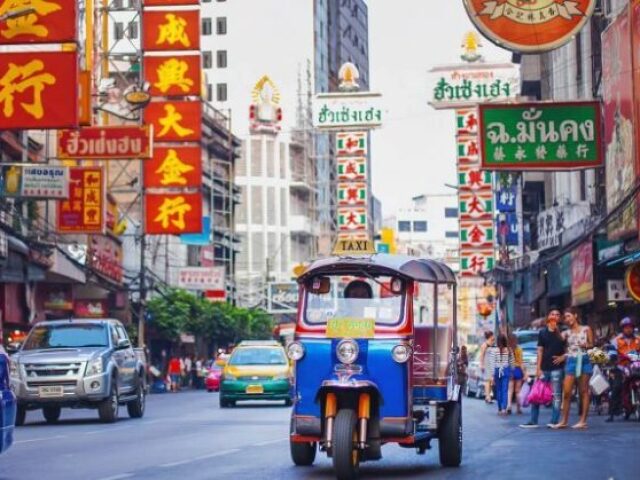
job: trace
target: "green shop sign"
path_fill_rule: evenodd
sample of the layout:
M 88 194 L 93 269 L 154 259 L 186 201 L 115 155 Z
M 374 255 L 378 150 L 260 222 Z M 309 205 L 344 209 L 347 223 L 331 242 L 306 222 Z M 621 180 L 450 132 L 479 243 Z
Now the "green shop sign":
M 495 105 L 491 104 L 479 105 L 482 168 L 490 170 L 566 170 L 598 167 L 602 165 L 600 104 L 596 102 L 573 102 L 569 103 L 536 103 Z

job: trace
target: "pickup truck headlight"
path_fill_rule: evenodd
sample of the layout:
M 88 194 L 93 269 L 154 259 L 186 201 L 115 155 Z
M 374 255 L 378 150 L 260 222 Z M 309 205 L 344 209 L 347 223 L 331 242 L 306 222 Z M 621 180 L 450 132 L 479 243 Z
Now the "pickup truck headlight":
M 20 379 L 21 375 L 20 374 L 20 368 L 18 362 L 14 361 L 10 361 L 10 377 L 13 379 Z
M 98 359 L 90 360 L 87 364 L 85 374 L 87 376 L 100 375 L 103 371 L 103 363 L 102 358 L 96 358 Z

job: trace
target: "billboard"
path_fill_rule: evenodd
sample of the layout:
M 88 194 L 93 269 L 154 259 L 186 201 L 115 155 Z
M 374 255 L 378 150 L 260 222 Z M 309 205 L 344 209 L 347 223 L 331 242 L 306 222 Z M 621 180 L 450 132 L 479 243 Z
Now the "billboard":
M 62 159 L 119 159 L 150 158 L 152 154 L 152 139 L 151 128 L 148 124 L 144 126 L 94 126 L 71 130 L 59 130 L 58 135 L 58 157 Z
M 51 199 L 63 199 L 69 197 L 69 172 L 68 167 L 47 165 L 27 164 L 0 164 L 0 197 L 36 198 Z
M 277 283 L 269 283 L 268 288 L 268 312 L 273 314 L 286 313 L 295 313 L 297 310 L 299 288 L 297 282 L 281 282 Z
M 70 167 L 69 180 L 70 184 L 68 200 L 57 200 L 57 233 L 74 234 L 100 234 L 104 232 L 105 226 L 105 176 L 102 167 Z
M 225 266 L 218 266 L 216 267 L 185 267 L 179 269 L 178 278 L 178 286 L 187 290 L 218 291 L 225 291 Z

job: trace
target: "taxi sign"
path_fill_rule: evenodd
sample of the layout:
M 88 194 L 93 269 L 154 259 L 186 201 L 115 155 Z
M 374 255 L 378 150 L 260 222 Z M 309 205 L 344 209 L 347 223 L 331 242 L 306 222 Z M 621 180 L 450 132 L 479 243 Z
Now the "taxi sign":
M 326 330 L 326 338 L 358 338 L 362 339 L 367 338 L 373 338 L 375 331 L 375 319 L 367 318 L 341 318 L 332 318 L 328 320 Z
M 339 256 L 356 255 L 372 255 L 377 253 L 372 241 L 366 237 L 356 236 L 339 236 L 334 246 L 333 255 Z

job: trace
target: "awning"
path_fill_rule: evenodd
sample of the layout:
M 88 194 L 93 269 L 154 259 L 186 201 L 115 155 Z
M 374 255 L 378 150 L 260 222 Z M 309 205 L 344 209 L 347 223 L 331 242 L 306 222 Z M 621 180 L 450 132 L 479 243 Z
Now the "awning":
M 63 253 L 59 249 L 55 249 L 52 254 L 53 264 L 47 272 L 47 280 L 63 283 L 71 283 L 75 282 L 80 283 L 86 283 L 86 276 L 85 271 L 71 260 Z
M 636 262 L 640 261 L 640 251 L 620 256 L 619 257 L 602 262 L 599 263 L 598 266 L 608 267 L 619 266 L 627 266 Z

